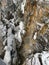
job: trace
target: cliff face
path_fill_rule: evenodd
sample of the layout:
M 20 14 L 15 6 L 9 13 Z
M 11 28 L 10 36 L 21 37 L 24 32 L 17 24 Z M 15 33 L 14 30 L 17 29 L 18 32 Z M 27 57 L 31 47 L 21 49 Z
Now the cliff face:
M 6 65 L 45 65 L 46 62 L 46 65 L 49 65 L 48 58 L 49 60 L 49 0 L 48 2 L 44 0 L 1 0 L 0 3 L 0 8 L 1 6 L 0 11 L 0 47 L 1 45 L 0 50 L 0 57 Z
M 48 16 L 47 15 L 49 10 L 46 9 L 49 9 L 49 8 L 48 8 L 44 6 L 43 7 L 41 6 L 42 2 L 41 4 L 39 3 L 40 4 L 39 6 L 37 1 L 33 1 L 32 4 L 30 0 L 28 1 L 27 2 L 25 6 L 25 9 L 24 18 L 26 25 L 26 34 L 24 38 L 23 37 L 24 47 L 23 46 L 24 50 L 26 49 L 26 53 L 29 51 L 27 49 L 30 49 L 30 53 L 31 51 L 34 52 L 35 52 L 35 50 L 38 51 L 36 52 L 40 51 L 40 48 L 42 50 L 44 50 L 39 47 L 39 49 L 38 49 L 38 45 L 39 45 L 40 46 L 41 44 L 41 46 L 45 45 L 44 46 L 47 44 L 45 39 L 45 42 L 43 39 L 43 42 L 39 40 L 41 40 L 42 39 L 38 40 L 38 38 L 42 37 L 44 39 L 45 36 L 43 35 L 47 34 L 48 28 L 49 23 L 48 25 L 47 23 L 48 19 Z M 47 18 L 47 20 L 43 20 L 46 18 Z M 37 49 L 34 50 L 34 47 Z M 37 45 L 37 48 L 36 47 L 36 43 Z M 42 43 L 38 43 L 40 44 L 37 43 L 40 42 Z M 43 2 L 44 4 L 44 1 Z M 25 54 L 25 53 L 24 52 L 24 54 Z
M 34 62 L 33 62 L 33 58 L 32 59 L 30 59 L 28 57 L 30 57 L 30 55 L 32 55 L 32 52 L 34 57 L 34 54 L 36 54 L 36 53 L 42 53 L 42 51 L 44 51 L 44 50 L 47 51 L 49 49 L 48 46 L 49 46 L 49 38 L 48 37 L 49 36 L 49 23 L 48 24 L 49 16 L 48 15 L 49 8 L 48 7 L 49 5 L 47 4 L 47 1 L 42 1 L 40 2 L 40 1 L 31 1 L 32 0 L 26 1 L 26 5 L 25 5 L 25 11 L 24 11 L 24 20 L 25 20 L 25 24 L 26 24 L 26 33 L 23 39 L 23 42 L 22 42 L 22 47 L 21 47 L 20 55 L 22 53 L 23 56 L 26 58 L 27 58 L 26 60 L 26 65 L 31 65 L 31 61 L 33 64 L 32 65 L 37 65 L 37 63 L 38 63 L 38 65 L 41 65 L 39 64 L 40 61 L 36 63 L 35 60 L 34 60 Z M 43 3 L 46 5 L 43 5 Z M 35 57 L 39 59 L 38 57 Z M 24 62 L 24 65 L 25 65 L 25 62 Z M 38 60 L 36 59 L 37 62 Z M 35 64 L 34 64 L 35 61 Z M 29 62 L 27 63 L 27 62 Z M 47 37 L 46 36 L 47 36 Z M 37 55 L 38 55 L 38 54 Z M 39 54 L 40 55 L 40 54 Z M 44 55 L 44 54 L 43 54 Z M 36 56 L 36 55 L 35 55 Z M 32 60 L 32 61 L 31 60 Z

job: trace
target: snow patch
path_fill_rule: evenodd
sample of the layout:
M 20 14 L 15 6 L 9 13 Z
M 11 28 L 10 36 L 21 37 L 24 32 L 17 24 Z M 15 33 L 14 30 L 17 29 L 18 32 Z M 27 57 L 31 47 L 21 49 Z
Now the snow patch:
M 24 15 L 24 9 L 26 2 L 26 0 L 23 0 L 22 4 L 21 2 L 21 10 Z

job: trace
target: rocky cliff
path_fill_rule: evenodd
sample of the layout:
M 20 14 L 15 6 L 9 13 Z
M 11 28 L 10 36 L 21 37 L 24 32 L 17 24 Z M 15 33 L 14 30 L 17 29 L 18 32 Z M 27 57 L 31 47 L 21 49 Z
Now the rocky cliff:
M 7 65 L 49 65 L 49 0 L 1 0 L 0 3 L 0 57 L 3 62 L 0 61 L 1 63 L 5 63 Z

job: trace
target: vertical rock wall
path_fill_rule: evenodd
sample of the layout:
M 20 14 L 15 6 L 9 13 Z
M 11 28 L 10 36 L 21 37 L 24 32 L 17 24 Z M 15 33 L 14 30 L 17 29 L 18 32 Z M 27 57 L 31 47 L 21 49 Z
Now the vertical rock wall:
M 48 2 L 44 0 L 1 0 L 0 3 L 0 47 L 1 45 L 0 50 L 0 58 L 2 59 L 2 63 L 5 63 L 7 65 L 49 65 L 49 0 Z

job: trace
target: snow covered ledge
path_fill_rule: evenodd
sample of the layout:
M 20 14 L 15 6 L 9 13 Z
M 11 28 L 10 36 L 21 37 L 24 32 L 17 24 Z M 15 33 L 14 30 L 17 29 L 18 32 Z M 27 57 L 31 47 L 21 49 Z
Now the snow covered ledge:
M 24 62 L 24 64 L 29 65 L 49 65 L 49 52 L 48 51 L 44 51 L 41 53 L 36 53 L 34 56 L 33 54 L 31 58 L 31 56 L 25 60 L 27 61 Z

